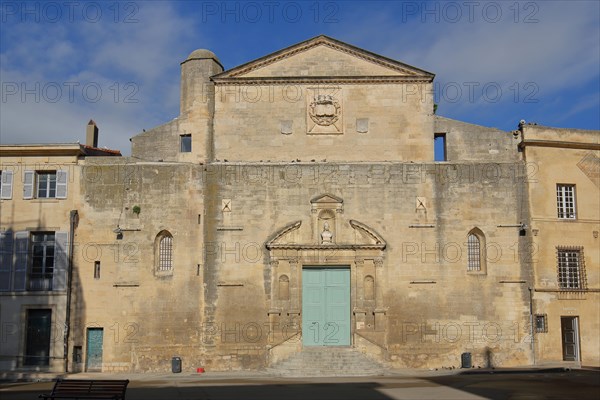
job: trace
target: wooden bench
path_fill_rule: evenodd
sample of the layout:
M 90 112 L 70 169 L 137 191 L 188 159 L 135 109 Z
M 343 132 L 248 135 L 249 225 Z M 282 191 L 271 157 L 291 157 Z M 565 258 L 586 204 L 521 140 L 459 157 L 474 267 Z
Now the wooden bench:
M 72 379 L 57 379 L 57 380 L 50 394 L 42 394 L 38 398 L 49 399 L 113 399 L 115 400 L 124 399 L 126 390 L 129 380 L 94 380 Z

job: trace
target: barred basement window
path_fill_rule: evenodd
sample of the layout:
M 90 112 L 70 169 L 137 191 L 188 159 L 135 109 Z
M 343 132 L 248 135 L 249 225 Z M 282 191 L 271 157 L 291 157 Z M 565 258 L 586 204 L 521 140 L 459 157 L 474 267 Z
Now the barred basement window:
M 563 219 L 576 219 L 575 189 L 575 185 L 561 184 L 557 184 L 557 208 L 558 218 Z
M 586 280 L 584 264 L 583 249 L 582 247 L 557 247 L 558 275 L 558 286 L 563 289 L 586 289 Z
M 548 332 L 547 319 L 547 314 L 537 314 L 533 317 L 535 318 L 534 323 L 535 321 L 535 332 L 538 333 L 546 333 Z
M 155 242 L 155 248 L 156 268 L 158 272 L 172 271 L 173 265 L 173 260 L 172 262 L 173 254 L 172 250 L 173 242 L 173 238 L 169 231 L 161 231 L 157 236 Z

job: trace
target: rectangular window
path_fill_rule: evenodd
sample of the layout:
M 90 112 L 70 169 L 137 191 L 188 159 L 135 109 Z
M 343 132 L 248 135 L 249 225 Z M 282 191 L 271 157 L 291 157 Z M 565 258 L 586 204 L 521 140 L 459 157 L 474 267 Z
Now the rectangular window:
M 55 236 L 54 232 L 46 232 L 44 233 L 32 233 L 31 238 L 31 266 L 28 278 L 28 289 L 34 291 L 41 291 L 52 290 L 52 286 L 55 260 Z
M 446 142 L 446 133 L 436 133 L 434 136 L 434 161 L 447 161 Z
M 557 198 L 557 210 L 559 219 L 575 219 L 576 217 L 575 189 L 575 185 L 565 184 L 556 184 Z
M 192 150 L 192 141 L 191 134 L 185 134 L 180 136 L 180 152 L 191 152 Z
M 100 261 L 95 261 L 94 264 L 94 279 L 96 280 L 100 279 Z
M 43 291 L 47 290 L 60 291 L 66 290 L 67 273 L 69 261 L 68 252 L 68 232 L 34 232 L 28 231 L 8 232 L 0 232 L 0 291 Z
M 558 284 L 561 289 L 585 289 L 585 271 L 583 265 L 583 259 L 582 248 L 557 248 L 558 268 Z
M 37 172 L 37 198 L 56 198 L 56 172 Z
M 534 317 L 535 329 L 536 333 L 546 333 L 548 332 L 547 321 L 547 314 L 536 314 Z
M 54 198 L 63 199 L 67 197 L 68 171 L 56 170 L 58 171 L 24 171 L 23 188 L 23 199 L 42 198 Z

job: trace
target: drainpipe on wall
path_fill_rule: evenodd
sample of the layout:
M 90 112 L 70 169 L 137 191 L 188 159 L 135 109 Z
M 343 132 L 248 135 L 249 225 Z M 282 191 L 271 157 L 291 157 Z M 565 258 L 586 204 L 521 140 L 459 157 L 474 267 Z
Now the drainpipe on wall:
M 70 320 L 71 308 L 72 286 L 73 263 L 74 241 L 74 232 L 79 219 L 77 210 L 71 210 L 70 213 L 69 250 L 68 266 L 67 285 L 66 313 L 65 318 L 64 347 L 64 357 L 65 373 L 69 372 L 68 351 L 70 332 Z
M 532 295 L 533 291 L 533 287 L 528 287 L 529 292 L 529 296 L 530 320 L 530 326 L 531 344 L 531 348 L 533 359 L 533 365 L 536 365 L 535 348 L 535 341 L 534 332 L 535 334 L 534 325 L 533 303 Z

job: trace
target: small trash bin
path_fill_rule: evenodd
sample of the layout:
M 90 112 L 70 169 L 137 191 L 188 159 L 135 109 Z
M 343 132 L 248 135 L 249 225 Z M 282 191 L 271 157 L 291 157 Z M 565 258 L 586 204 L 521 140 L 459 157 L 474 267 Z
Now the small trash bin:
M 172 357 L 172 373 L 181 373 L 182 371 L 182 362 L 180 357 Z
M 470 352 L 466 352 L 461 354 L 461 368 L 472 368 L 472 361 L 471 354 Z

